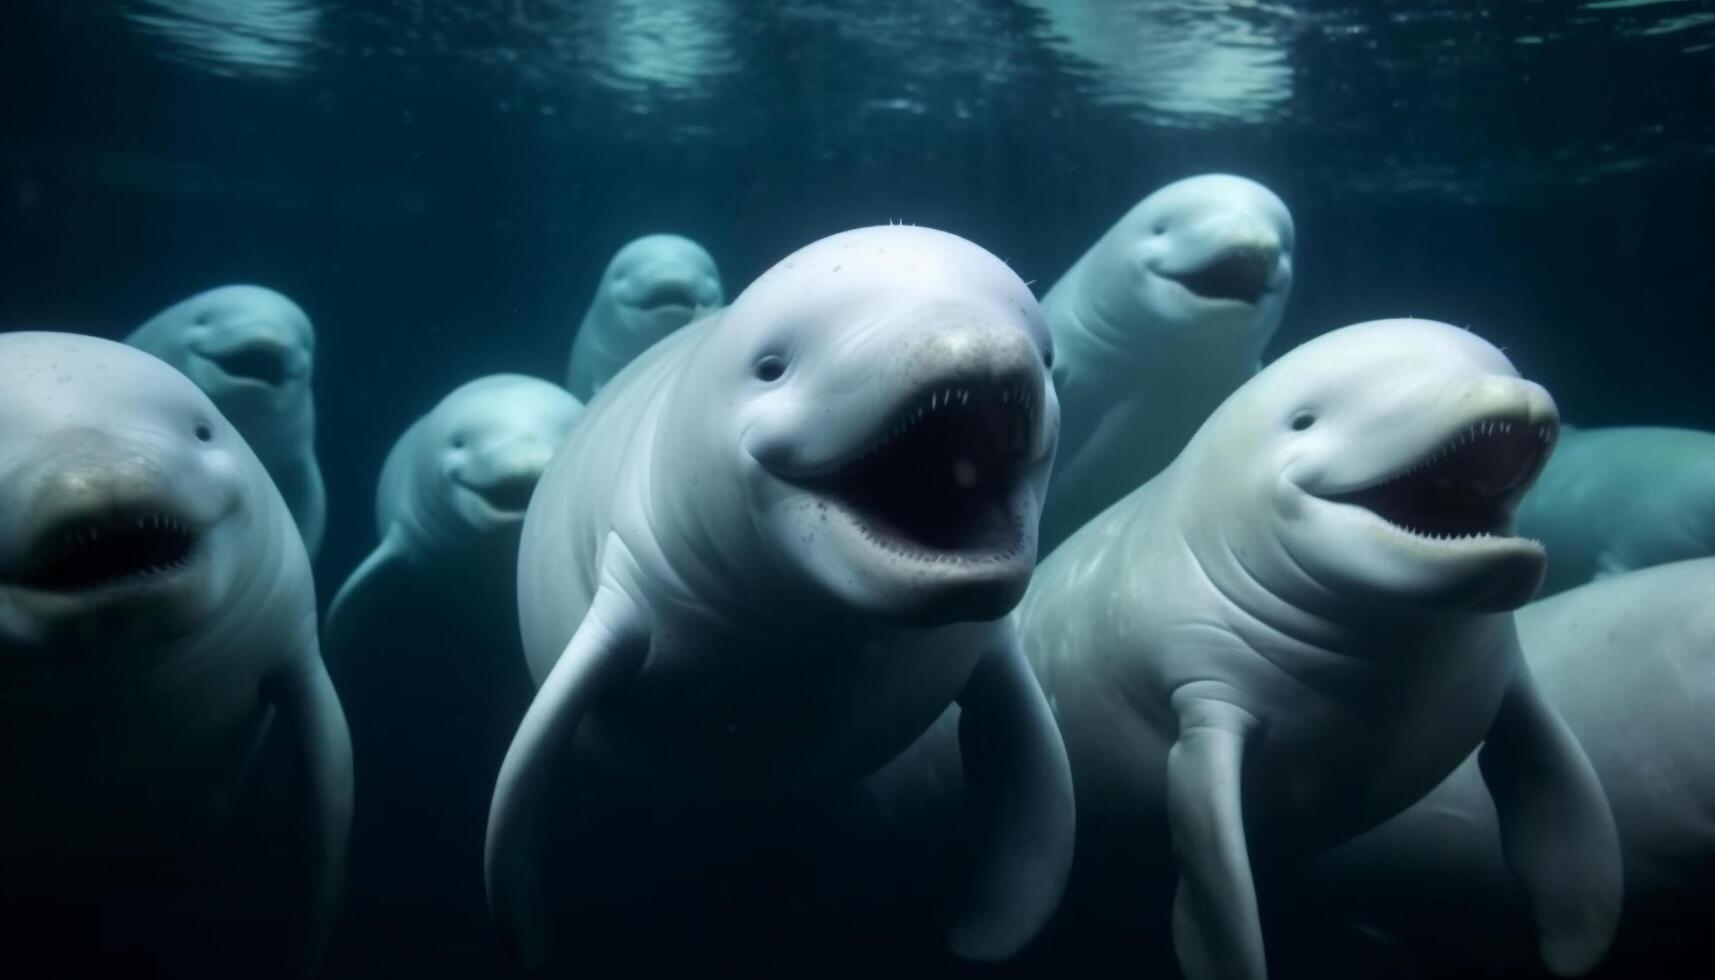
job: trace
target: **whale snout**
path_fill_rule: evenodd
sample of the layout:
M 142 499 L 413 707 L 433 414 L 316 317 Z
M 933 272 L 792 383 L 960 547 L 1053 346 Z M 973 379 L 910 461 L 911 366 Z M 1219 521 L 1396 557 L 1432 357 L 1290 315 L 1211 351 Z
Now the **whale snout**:
M 228 338 L 218 343 L 205 342 L 193 345 L 193 351 L 228 380 L 277 388 L 284 386 L 308 374 L 311 364 L 309 355 L 296 340 L 281 331 L 267 330 Z
M 1523 425 L 1551 428 L 1557 432 L 1559 423 L 1559 413 L 1553 398 L 1543 386 L 1519 377 L 1503 375 L 1487 375 L 1471 380 L 1454 390 L 1459 409 L 1470 414 L 1501 413 Z
M 173 471 L 157 448 L 96 430 L 84 430 L 54 441 L 44 453 L 19 468 L 24 508 L 25 513 L 92 512 L 142 499 L 169 496 L 175 483 Z
M 894 378 L 893 385 L 903 389 L 933 385 L 944 379 L 997 387 L 1023 386 L 1038 397 L 1047 380 L 1043 349 L 1038 342 L 1018 326 L 969 311 L 928 311 L 906 320 L 899 331 L 885 331 L 873 341 L 885 347 L 892 370 L 881 376 Z
M 629 274 L 620 288 L 618 299 L 623 303 L 645 313 L 674 309 L 686 310 L 718 306 L 722 298 L 718 280 L 707 270 L 687 265 L 658 265 Z
M 474 465 L 458 476 L 459 483 L 476 495 L 492 510 L 504 514 L 522 514 L 527 508 L 536 487 L 552 458 L 554 449 L 545 442 L 531 441 L 526 443 L 511 443 L 487 453 Z
M 191 499 L 183 477 L 188 464 L 160 446 L 92 429 L 61 434 L 47 450 L 15 469 L 3 491 L 21 503 L 7 521 L 0 575 L 6 584 L 53 595 L 92 595 L 121 586 L 143 587 L 169 583 L 192 564 L 200 538 L 211 523 L 210 500 Z
M 1217 216 L 1181 233 L 1183 241 L 1167 252 L 1155 266 L 1154 272 L 1175 282 L 1196 296 L 1206 300 L 1222 300 L 1255 305 L 1266 295 L 1285 286 L 1290 281 L 1290 269 L 1281 230 L 1259 216 Z

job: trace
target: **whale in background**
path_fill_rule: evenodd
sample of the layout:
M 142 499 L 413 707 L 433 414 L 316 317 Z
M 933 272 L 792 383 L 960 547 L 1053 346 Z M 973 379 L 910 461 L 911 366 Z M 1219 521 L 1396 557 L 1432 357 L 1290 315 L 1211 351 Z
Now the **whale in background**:
M 0 335 L 0 725 L 0 945 L 22 975 L 122 974 L 295 976 L 313 972 L 330 933 L 339 901 L 352 793 L 352 756 L 344 715 L 319 655 L 313 583 L 303 542 L 268 474 L 237 431 L 202 392 L 174 368 L 134 348 L 86 336 L 26 332 Z
M 575 335 L 567 373 L 567 389 L 586 404 L 622 368 L 654 344 L 703 313 L 719 307 L 724 301 L 722 282 L 714 260 L 701 245 L 680 235 L 654 234 L 633 240 L 618 251 L 604 271 L 595 295 Z
M 1618 427 L 1614 428 L 1569 428 L 1539 481 L 1521 505 L 1518 516 L 1520 532 L 1545 543 L 1550 565 L 1541 595 L 1545 597 L 1602 577 L 1680 560 L 1715 555 L 1715 433 L 1690 429 L 1658 427 Z
M 1292 284 L 1294 228 L 1288 208 L 1266 187 L 1238 176 L 1211 174 L 1176 181 L 1147 196 L 1106 232 L 1048 292 L 1041 303 L 1054 338 L 1053 377 L 1064 408 L 1061 445 L 1043 518 L 1042 550 L 1047 553 L 1084 523 L 1166 467 L 1220 402 L 1258 371 L 1262 352 L 1279 324 Z
M 319 550 L 326 527 L 326 492 L 315 450 L 315 413 L 312 383 L 316 337 L 310 319 L 296 303 L 276 291 L 255 285 L 228 285 L 201 292 L 162 311 L 131 333 L 124 341 L 163 360 L 189 377 L 236 427 L 268 471 L 296 521 L 312 560 Z

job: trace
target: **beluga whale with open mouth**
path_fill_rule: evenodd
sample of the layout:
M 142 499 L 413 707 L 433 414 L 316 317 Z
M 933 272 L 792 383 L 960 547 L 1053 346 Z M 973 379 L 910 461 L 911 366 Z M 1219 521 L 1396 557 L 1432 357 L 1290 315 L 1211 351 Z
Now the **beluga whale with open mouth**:
M 319 551 L 326 525 L 326 492 L 315 450 L 315 414 L 311 383 L 316 335 L 307 314 L 291 299 L 271 289 L 253 285 L 228 285 L 201 292 L 164 310 L 133 331 L 124 342 L 155 355 L 181 371 L 202 389 L 239 432 L 266 468 L 298 524 L 312 559 Z
M 1422 797 L 1478 746 L 1482 775 L 1497 812 L 1508 865 L 1530 901 L 1545 963 L 1558 974 L 1580 973 L 1598 962 L 1613 936 L 1620 905 L 1620 859 L 1614 821 L 1590 763 L 1564 723 L 1539 694 L 1520 652 L 1512 611 L 1531 598 L 1544 575 L 1544 549 L 1512 532 L 1513 509 L 1544 464 L 1557 434 L 1557 410 L 1546 390 L 1521 378 L 1499 350 L 1467 331 L 1430 321 L 1392 319 L 1337 329 L 1287 353 L 1226 399 L 1166 471 L 1098 516 L 1044 561 L 1017 613 L 1023 642 L 1064 732 L 1079 797 L 1079 857 L 1069 904 L 1114 918 L 1134 909 L 1171 907 L 1174 947 L 1187 977 L 1262 977 L 1266 968 L 1253 871 L 1315 853 L 1380 822 Z M 1166 915 L 1137 926 L 1158 931 Z
M 952 950 L 971 959 L 1003 958 L 1029 940 L 1056 905 L 1069 866 L 1073 815 L 1069 772 L 1059 735 L 1006 616 L 1024 592 L 1035 564 L 1035 529 L 1056 442 L 1059 407 L 1045 367 L 1049 336 L 1030 291 L 999 259 L 963 239 L 931 229 L 890 225 L 841 233 L 802 248 L 767 271 L 720 313 L 677 332 L 632 363 L 595 399 L 539 484 L 526 518 L 519 567 L 519 611 L 527 659 L 540 687 L 503 763 L 490 814 L 487 863 L 491 910 L 529 965 L 577 956 L 614 909 L 655 907 L 694 863 L 732 852 L 734 834 L 827 799 L 897 755 L 954 701 L 962 705 L 976 863 L 948 934 Z M 574 789 L 588 771 L 601 771 L 647 803 L 623 825 L 642 841 L 599 840 L 564 852 L 569 818 L 613 797 Z
M 651 346 L 700 315 L 720 307 L 725 297 L 717 264 L 704 247 L 689 238 L 671 234 L 652 234 L 633 240 L 620 249 L 610 261 L 575 336 L 568 366 L 567 389 L 581 401 L 588 402 L 619 370 Z
M 1041 302 L 1055 342 L 1054 381 L 1065 411 L 1062 438 L 1042 527 L 1042 550 L 1045 555 L 1085 522 L 1165 468 L 1217 405 L 1257 371 L 1262 353 L 1279 324 L 1292 285 L 1295 230 L 1288 207 L 1267 187 L 1235 175 L 1207 174 L 1176 181 L 1147 196 L 1107 231 L 1048 292 Z
M 305 973 L 318 961 L 337 907 L 352 793 L 351 753 L 343 712 L 319 655 L 313 585 L 303 542 L 268 474 L 230 423 L 184 375 L 146 353 L 109 341 L 67 334 L 27 332 L 0 335 L 0 706 L 0 941 L 12 963 L 54 962 L 53 974 L 134 970 L 141 961 L 170 975 Z

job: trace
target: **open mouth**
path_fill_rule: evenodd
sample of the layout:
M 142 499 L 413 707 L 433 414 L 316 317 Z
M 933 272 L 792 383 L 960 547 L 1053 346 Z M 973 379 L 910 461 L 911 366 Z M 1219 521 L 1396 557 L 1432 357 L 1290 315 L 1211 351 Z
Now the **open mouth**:
M 539 480 L 539 474 L 530 474 L 506 478 L 482 487 L 471 487 L 492 509 L 505 513 L 521 513 L 527 510 L 533 492 Z
M 1326 497 L 1331 501 L 1363 507 L 1393 525 L 1419 537 L 1445 539 L 1483 536 L 1510 537 L 1514 507 L 1543 467 L 1555 436 L 1555 427 L 1491 419 L 1477 423 L 1427 455 L 1405 471 L 1364 489 Z
M 42 536 L 27 569 L 13 581 L 26 588 L 56 592 L 86 592 L 166 577 L 189 566 L 199 537 L 186 522 L 169 513 L 152 510 L 125 510 L 70 520 Z
M 251 345 L 216 354 L 203 354 L 227 375 L 276 387 L 284 384 L 290 377 L 284 353 L 274 347 L 263 345 Z
M 1234 248 L 1221 253 L 1215 260 L 1194 271 L 1168 276 L 1192 293 L 1207 299 L 1235 301 L 1253 305 L 1267 292 L 1278 262 L 1276 250 L 1263 248 Z
M 646 312 L 672 308 L 690 309 L 697 307 L 697 298 L 692 287 L 683 283 L 664 282 L 655 284 L 648 288 L 636 303 L 637 308 Z
M 1017 553 L 1025 541 L 1025 519 L 1014 498 L 1029 458 L 1031 442 L 1042 409 L 1034 385 L 1022 377 L 999 382 L 943 382 L 924 392 L 891 418 L 878 438 L 840 470 L 814 481 L 814 489 L 852 512 L 870 539 L 892 551 L 940 560 L 1003 560 Z

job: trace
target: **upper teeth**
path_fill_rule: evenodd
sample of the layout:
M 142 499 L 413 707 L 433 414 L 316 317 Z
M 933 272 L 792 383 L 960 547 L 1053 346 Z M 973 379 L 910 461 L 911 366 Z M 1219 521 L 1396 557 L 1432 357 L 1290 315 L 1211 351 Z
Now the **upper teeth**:
M 870 456 L 911 428 L 928 414 L 951 405 L 956 401 L 962 406 L 968 404 L 972 395 L 972 389 L 954 386 L 932 391 L 928 400 L 909 413 L 882 437 L 873 443 L 858 456 L 860 460 Z M 1033 408 L 1035 399 L 1033 393 L 1025 382 L 1021 382 L 999 390 L 999 399 L 1004 404 L 1019 404 L 1027 413 Z

